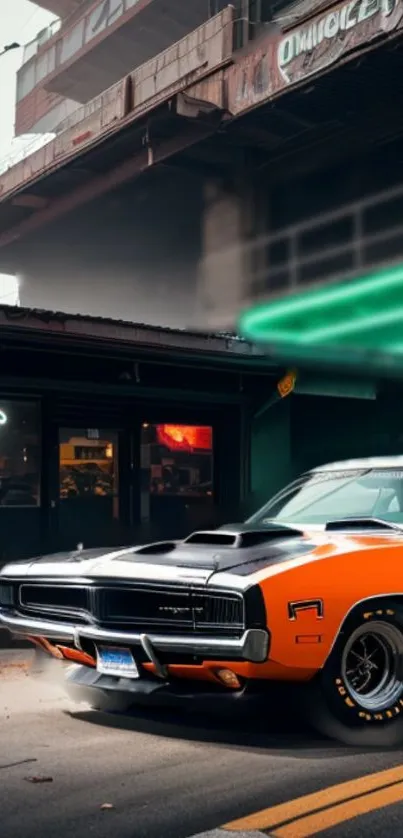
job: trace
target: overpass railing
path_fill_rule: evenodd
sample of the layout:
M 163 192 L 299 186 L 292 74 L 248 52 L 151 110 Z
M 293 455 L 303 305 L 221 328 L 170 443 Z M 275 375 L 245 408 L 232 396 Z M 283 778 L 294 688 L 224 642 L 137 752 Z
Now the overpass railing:
M 32 180 L 48 172 L 118 127 L 151 110 L 185 88 L 230 62 L 233 54 L 233 32 L 234 10 L 232 6 L 227 7 L 174 45 L 137 68 L 133 72 L 88 103 L 80 107 L 64 122 L 64 129 L 48 142 L 0 174 L 0 201 Z

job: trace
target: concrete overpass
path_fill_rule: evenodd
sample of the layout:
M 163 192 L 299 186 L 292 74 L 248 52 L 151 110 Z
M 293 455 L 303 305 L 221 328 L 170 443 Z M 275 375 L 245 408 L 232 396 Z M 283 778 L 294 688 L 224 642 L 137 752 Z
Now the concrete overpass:
M 290 29 L 278 34 L 269 33 L 240 53 L 233 50 L 233 10 L 228 8 L 166 52 L 134 71 L 79 112 L 59 137 L 0 177 L 0 270 L 20 275 L 22 305 L 183 327 L 212 325 L 231 328 L 237 307 L 254 291 L 253 278 L 264 279 L 277 267 L 278 287 L 294 283 L 299 265 L 295 250 L 297 239 L 318 238 L 321 217 L 371 190 L 385 189 L 403 179 L 400 137 L 403 132 L 403 114 L 394 106 L 401 87 L 403 6 L 398 0 L 360 1 L 356 3 L 320 4 L 314 14 L 300 5 L 299 17 Z M 330 247 L 338 249 L 344 236 L 353 255 L 358 231 L 341 230 L 339 240 L 329 220 Z M 305 282 L 311 278 L 311 267 L 305 273 Z M 308 231 L 306 218 L 315 217 Z

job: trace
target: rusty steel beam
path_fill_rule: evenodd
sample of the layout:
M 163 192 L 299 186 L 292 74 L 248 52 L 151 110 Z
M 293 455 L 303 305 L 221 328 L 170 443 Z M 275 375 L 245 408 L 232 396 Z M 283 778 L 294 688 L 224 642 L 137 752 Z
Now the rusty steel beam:
M 137 177 L 151 167 L 188 148 L 213 134 L 216 129 L 214 120 L 209 124 L 190 123 L 188 131 L 159 143 L 148 142 L 142 150 L 110 171 L 94 178 L 91 182 L 78 187 L 68 194 L 50 201 L 46 207 L 34 213 L 28 218 L 0 235 L 0 249 L 14 243 L 24 236 L 89 202 L 118 187 L 129 180 Z

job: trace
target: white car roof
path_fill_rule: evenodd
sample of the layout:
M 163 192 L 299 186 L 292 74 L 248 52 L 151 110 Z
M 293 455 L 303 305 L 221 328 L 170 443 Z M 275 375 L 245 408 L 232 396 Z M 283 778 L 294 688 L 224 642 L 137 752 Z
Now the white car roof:
M 403 455 L 398 455 L 394 456 L 353 459 L 328 463 L 314 468 L 310 470 L 310 473 L 314 472 L 333 471 L 344 471 L 361 469 L 380 468 L 403 468 Z

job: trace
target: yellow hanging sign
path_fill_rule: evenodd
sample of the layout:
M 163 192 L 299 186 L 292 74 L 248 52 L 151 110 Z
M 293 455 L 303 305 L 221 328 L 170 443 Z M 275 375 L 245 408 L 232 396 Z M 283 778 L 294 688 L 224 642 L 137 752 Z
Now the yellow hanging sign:
M 296 384 L 297 374 L 296 370 L 289 370 L 277 384 L 277 390 L 281 398 L 283 398 L 290 394 L 294 389 Z

